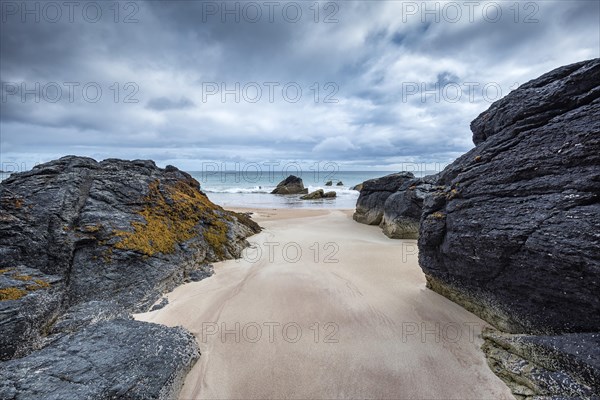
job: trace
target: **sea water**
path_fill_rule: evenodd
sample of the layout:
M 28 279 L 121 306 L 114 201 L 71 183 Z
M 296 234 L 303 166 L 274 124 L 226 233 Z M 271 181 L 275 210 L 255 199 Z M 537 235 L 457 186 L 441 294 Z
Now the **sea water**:
M 191 175 L 200 182 L 202 191 L 206 193 L 210 200 L 217 204 L 226 207 L 271 208 L 321 208 L 354 209 L 360 192 L 352 189 L 354 186 L 367 180 L 380 177 L 394 173 L 394 171 L 347 171 L 323 172 L 307 171 L 299 172 L 295 170 L 293 174 L 302 178 L 305 187 L 310 192 L 320 189 L 336 192 L 336 197 L 316 200 L 300 200 L 301 195 L 275 195 L 270 192 L 291 173 L 282 171 L 265 171 L 261 172 L 253 171 L 206 172 L 192 171 Z M 413 172 L 418 177 L 426 174 L 418 172 Z M 325 186 L 328 181 L 332 182 L 332 186 Z

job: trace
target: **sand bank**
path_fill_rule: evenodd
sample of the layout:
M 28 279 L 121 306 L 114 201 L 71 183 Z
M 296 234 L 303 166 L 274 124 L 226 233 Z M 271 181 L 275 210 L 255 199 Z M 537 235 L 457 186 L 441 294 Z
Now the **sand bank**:
M 200 282 L 183 285 L 168 295 L 170 304 L 161 310 L 137 315 L 138 319 L 173 326 L 182 325 L 196 335 L 203 356 L 189 374 L 181 394 L 181 399 L 267 399 L 284 398 L 307 399 L 343 398 L 436 399 L 485 399 L 512 398 L 509 390 L 487 367 L 478 335 L 486 323 L 443 297 L 426 289 L 424 277 L 418 265 L 416 241 L 390 240 L 378 228 L 355 223 L 347 210 L 264 210 L 257 210 L 253 217 L 266 230 L 250 239 L 254 246 L 243 259 L 215 264 L 215 276 Z

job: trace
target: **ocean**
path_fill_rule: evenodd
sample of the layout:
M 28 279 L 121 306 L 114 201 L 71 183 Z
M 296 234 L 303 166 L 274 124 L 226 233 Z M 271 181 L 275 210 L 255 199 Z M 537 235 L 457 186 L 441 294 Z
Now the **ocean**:
M 202 191 L 206 193 L 211 201 L 224 207 L 275 208 L 304 208 L 319 209 L 323 208 L 354 209 L 359 195 L 358 191 L 351 188 L 367 180 L 384 176 L 395 172 L 392 171 L 345 171 L 325 172 L 305 171 L 301 172 L 293 171 L 265 171 L 259 172 L 255 171 L 203 172 L 188 172 L 200 182 Z M 274 195 L 270 193 L 277 185 L 277 184 L 291 174 L 301 177 L 305 187 L 311 192 L 318 189 L 336 192 L 336 198 L 313 200 L 301 200 L 299 195 Z M 413 172 L 417 177 L 427 175 L 423 173 Z M 326 181 L 332 181 L 332 186 L 325 186 Z M 339 181 L 343 184 L 338 186 Z

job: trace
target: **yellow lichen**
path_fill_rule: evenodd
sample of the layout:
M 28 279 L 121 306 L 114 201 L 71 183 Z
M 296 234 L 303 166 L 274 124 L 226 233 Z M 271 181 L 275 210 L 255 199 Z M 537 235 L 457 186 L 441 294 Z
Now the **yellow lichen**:
M 460 194 L 460 193 L 457 189 L 453 189 L 448 193 L 446 194 L 446 198 L 449 200 L 453 199 L 459 196 Z
M 80 227 L 80 230 L 87 233 L 94 233 L 99 232 L 102 227 L 100 224 L 95 224 L 97 225 L 87 225 Z
M 27 275 L 20 275 L 16 274 L 12 276 L 12 278 L 17 280 L 24 281 L 29 281 L 33 278 L 31 276 Z
M 0 274 L 4 274 L 5 273 L 13 270 L 13 268 L 6 268 L 4 269 L 0 269 Z
M 13 300 L 17 300 L 21 298 L 27 294 L 26 291 L 15 287 L 6 287 L 8 288 L 0 289 L 0 301 Z
M 439 211 L 437 211 L 430 215 L 433 218 L 437 219 L 441 219 L 445 218 L 445 214 Z
M 41 279 L 34 279 L 34 282 L 39 286 L 45 288 L 50 287 L 50 284 L 47 282 Z
M 226 241 L 227 226 L 214 212 L 220 208 L 209 201 L 198 189 L 196 181 L 180 181 L 171 185 L 162 185 L 157 181 L 152 182 L 149 187 L 149 192 L 143 199 L 144 205 L 138 213 L 146 222 L 131 222 L 133 231 L 114 231 L 114 235 L 121 239 L 114 246 L 118 249 L 135 251 L 150 256 L 159 253 L 167 254 L 175 251 L 176 245 L 191 239 L 199 233 L 197 227 L 202 220 L 204 227 L 203 236 L 215 250 L 216 254 L 222 254 L 222 246 Z

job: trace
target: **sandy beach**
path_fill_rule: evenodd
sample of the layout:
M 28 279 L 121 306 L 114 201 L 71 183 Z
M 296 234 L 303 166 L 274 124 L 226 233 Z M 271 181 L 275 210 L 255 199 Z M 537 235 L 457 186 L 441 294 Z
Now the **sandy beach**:
M 252 245 L 241 260 L 232 260 L 215 264 L 215 275 L 202 281 L 181 286 L 168 294 L 169 304 L 161 310 L 136 315 L 136 319 L 172 326 L 181 325 L 195 334 L 202 353 L 200 360 L 190 372 L 180 395 L 180 399 L 328 399 L 332 398 L 415 399 L 489 399 L 512 398 L 509 389 L 489 370 L 480 347 L 479 333 L 486 323 L 447 299 L 427 289 L 424 276 L 418 265 L 416 240 L 388 240 L 378 227 L 359 224 L 353 221 L 351 210 L 255 210 L 253 217 L 265 230 L 249 239 Z

